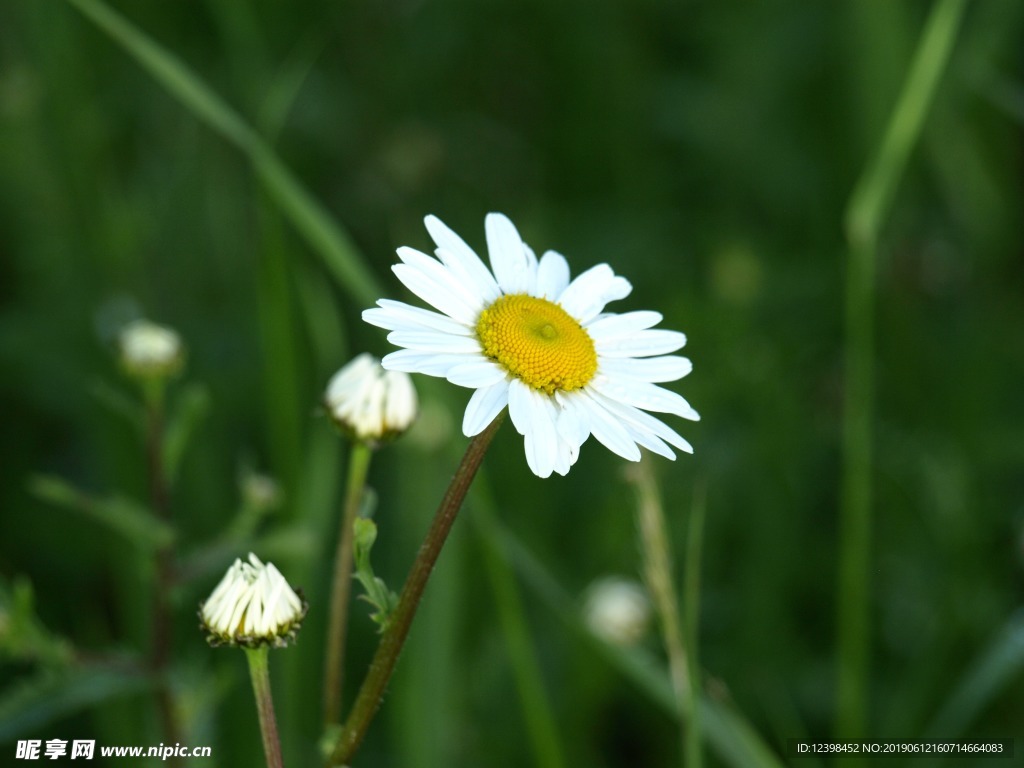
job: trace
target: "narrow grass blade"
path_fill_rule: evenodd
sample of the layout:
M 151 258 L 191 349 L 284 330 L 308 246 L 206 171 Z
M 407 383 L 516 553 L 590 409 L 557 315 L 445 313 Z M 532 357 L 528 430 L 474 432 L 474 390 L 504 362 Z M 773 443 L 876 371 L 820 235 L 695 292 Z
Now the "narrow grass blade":
M 706 492 L 704 483 L 700 481 L 694 494 L 694 499 L 690 510 L 684 569 L 684 641 L 689 684 L 687 693 L 690 716 L 685 738 L 685 765 L 689 768 L 699 768 L 702 764 L 701 708 L 699 704 L 701 688 L 698 646 L 699 626 L 701 557 L 706 506 Z
M 504 636 L 507 642 L 536 765 L 542 768 L 562 768 L 565 764 L 564 753 L 551 701 L 545 686 L 533 643 L 531 639 L 522 601 L 513 570 L 500 549 L 496 532 L 497 518 L 493 496 L 482 472 L 477 479 L 471 518 L 480 535 L 489 577 Z
M 527 586 L 561 619 L 585 641 L 591 644 L 603 657 L 657 704 L 673 717 L 682 718 L 687 714 L 680 705 L 663 668 L 648 655 L 636 649 L 628 650 L 611 645 L 590 631 L 573 600 L 544 567 L 511 532 L 496 523 L 492 534 L 502 552 Z M 782 763 L 743 716 L 728 704 L 703 694 L 699 704 L 704 736 L 709 745 L 726 764 L 739 768 L 781 768 Z
M 836 735 L 841 738 L 864 737 L 867 723 L 867 681 L 869 669 L 869 625 L 870 543 L 872 523 L 872 458 L 874 403 L 873 380 L 875 274 L 879 233 L 888 213 L 911 152 L 915 146 L 941 76 L 948 62 L 966 3 L 962 0 L 939 0 L 932 7 L 902 91 L 879 148 L 855 186 L 846 211 L 845 224 L 849 248 L 845 301 L 846 347 L 838 601 L 838 671 Z
M 271 197 L 313 250 L 318 253 L 331 273 L 356 301 L 369 306 L 381 295 L 376 280 L 366 267 L 351 239 L 301 184 L 254 129 L 244 120 L 191 69 L 122 16 L 99 0 L 66 0 L 115 41 L 191 113 L 246 154 Z
M 259 195 L 258 218 L 260 237 L 257 275 L 258 321 L 264 385 L 262 391 L 268 436 L 271 465 L 289 491 L 294 491 L 300 479 L 304 433 L 307 422 L 303 408 L 306 393 L 302 385 L 302 369 L 299 351 L 301 338 L 295 316 L 298 304 L 290 274 L 295 254 L 289 253 L 289 244 L 281 214 L 264 193 Z
M 954 739 L 963 734 L 975 719 L 996 696 L 1019 677 L 1024 666 L 1024 611 L 1019 611 L 1010 618 L 999 634 L 985 650 L 972 663 L 950 697 L 925 733 L 927 738 Z
M 691 732 L 699 729 L 699 709 L 692 706 L 691 694 L 698 683 L 691 678 L 691 658 L 692 652 L 684 638 L 685 628 L 679 614 L 670 541 L 659 489 L 648 459 L 628 467 L 627 478 L 633 486 L 637 498 L 636 517 L 640 538 L 644 578 L 658 616 L 675 694 L 679 709 L 689 713 L 682 731 L 682 754 L 687 755 L 687 764 L 694 758 L 690 751 L 695 747 L 696 757 L 699 764 L 700 746 Z

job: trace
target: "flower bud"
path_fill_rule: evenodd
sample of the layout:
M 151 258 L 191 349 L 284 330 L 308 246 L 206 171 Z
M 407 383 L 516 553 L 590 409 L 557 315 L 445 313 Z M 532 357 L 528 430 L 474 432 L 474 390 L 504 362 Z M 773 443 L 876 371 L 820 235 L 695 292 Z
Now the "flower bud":
M 626 646 L 636 644 L 646 633 L 651 617 L 651 607 L 646 593 L 642 586 L 633 581 L 616 577 L 609 577 L 596 582 L 590 587 L 584 610 L 586 622 L 593 632 L 611 643 Z
M 409 376 L 405 373 L 384 370 L 377 359 L 365 353 L 356 357 L 337 372 L 330 380 L 325 395 L 325 404 L 336 425 L 345 433 L 362 442 L 376 443 L 394 437 L 408 429 L 416 417 L 418 408 L 417 396 Z
M 164 378 L 179 372 L 184 360 L 184 351 L 179 335 L 170 328 L 141 319 L 128 323 L 119 333 L 119 346 L 122 365 L 127 372 L 134 377 L 146 379 L 155 378 Z
M 250 552 L 247 564 L 237 559 L 200 609 L 201 628 L 206 632 L 211 645 L 233 645 L 253 648 L 260 646 L 284 647 L 293 641 L 309 606 L 291 587 L 273 564 L 262 562 Z

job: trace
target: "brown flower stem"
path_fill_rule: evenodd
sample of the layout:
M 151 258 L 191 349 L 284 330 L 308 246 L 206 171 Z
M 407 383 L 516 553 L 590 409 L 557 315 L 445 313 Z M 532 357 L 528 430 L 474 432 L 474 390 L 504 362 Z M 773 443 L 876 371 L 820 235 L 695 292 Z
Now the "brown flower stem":
M 353 527 L 363 495 L 372 449 L 364 442 L 355 442 L 350 453 L 347 485 L 336 549 L 325 664 L 324 713 L 325 726 L 329 726 L 340 722 L 345 651 L 346 647 L 348 608 L 350 599 L 353 565 Z
M 283 763 L 269 677 L 269 648 L 264 645 L 256 648 L 244 648 L 250 672 L 250 676 L 256 702 L 265 755 L 268 768 L 283 768 Z
M 150 657 L 150 666 L 157 678 L 155 693 L 165 743 L 179 743 L 181 738 L 167 671 L 171 652 L 172 626 L 169 596 L 173 585 L 173 552 L 170 545 L 162 545 L 156 550 Z M 154 516 L 162 523 L 169 523 L 171 517 L 169 500 L 170 496 L 163 460 L 164 412 L 164 381 L 149 381 L 144 389 L 146 406 L 146 430 L 145 445 L 151 509 Z M 174 757 L 174 764 L 181 763 Z
M 388 622 L 366 676 L 330 760 L 331 764 L 347 766 L 356 754 L 377 711 L 404 644 L 427 582 L 457 514 L 493 437 L 504 418 L 504 411 L 482 432 L 472 439 L 441 502 L 404 585 L 397 605 Z

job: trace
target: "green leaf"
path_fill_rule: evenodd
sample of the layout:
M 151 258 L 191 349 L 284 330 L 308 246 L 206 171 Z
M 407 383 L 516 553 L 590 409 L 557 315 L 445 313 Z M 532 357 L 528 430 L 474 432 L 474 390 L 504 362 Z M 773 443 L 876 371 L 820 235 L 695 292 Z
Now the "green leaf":
M 1019 611 L 1007 621 L 1000 633 L 970 666 L 945 705 L 927 730 L 928 738 L 955 738 L 964 733 L 981 711 L 1001 692 L 1016 680 L 1024 667 L 1024 611 Z
M 34 731 L 58 719 L 114 698 L 138 693 L 150 688 L 151 682 L 149 678 L 135 669 L 90 666 L 73 668 L 59 672 L 47 670 L 15 683 L 0 694 L 0 742 L 5 742 Z
M 114 10 L 98 0 L 66 0 L 117 43 L 147 72 L 199 120 L 203 122 L 246 154 L 271 197 L 311 248 L 319 254 L 327 268 L 357 302 L 369 305 L 382 295 L 375 277 L 367 268 L 353 241 L 321 204 L 317 202 L 254 129 L 196 74 L 179 59 Z
M 119 496 L 93 497 L 77 489 L 59 477 L 47 475 L 36 475 L 29 480 L 29 491 L 41 499 L 70 510 L 80 513 L 118 533 L 140 548 L 157 549 L 168 545 L 176 538 L 172 527 L 154 518 L 146 508 L 133 500 Z
M 70 644 L 62 638 L 50 632 L 42 623 L 35 611 L 33 590 L 28 579 L 17 577 L 9 584 L 0 576 L 0 658 L 11 658 L 21 661 L 37 661 L 48 667 L 66 666 L 73 656 Z
M 173 484 L 177 476 L 181 461 L 189 440 L 194 433 L 197 426 L 209 411 L 210 398 L 207 389 L 199 384 L 191 384 L 182 391 L 178 399 L 176 409 L 167 426 L 163 443 L 163 456 L 165 473 L 169 483 Z
M 370 617 L 378 625 L 381 632 L 385 629 L 392 613 L 398 602 L 398 596 L 387 587 L 384 581 L 375 576 L 370 561 L 370 553 L 377 536 L 377 527 L 372 520 L 359 517 L 354 522 L 354 541 L 355 577 L 362 585 L 366 593 L 360 597 L 370 603 L 376 610 Z

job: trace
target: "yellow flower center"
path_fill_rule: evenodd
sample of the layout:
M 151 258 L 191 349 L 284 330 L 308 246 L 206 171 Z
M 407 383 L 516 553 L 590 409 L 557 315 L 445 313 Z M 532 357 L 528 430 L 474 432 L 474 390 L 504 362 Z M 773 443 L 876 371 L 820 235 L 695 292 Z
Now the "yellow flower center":
M 570 391 L 582 388 L 591 380 L 597 369 L 597 357 L 593 341 L 580 324 L 558 305 L 545 299 L 522 294 L 503 295 L 481 313 L 476 325 L 476 332 L 486 356 L 502 365 L 505 369 L 531 387 L 552 394 L 557 390 Z

